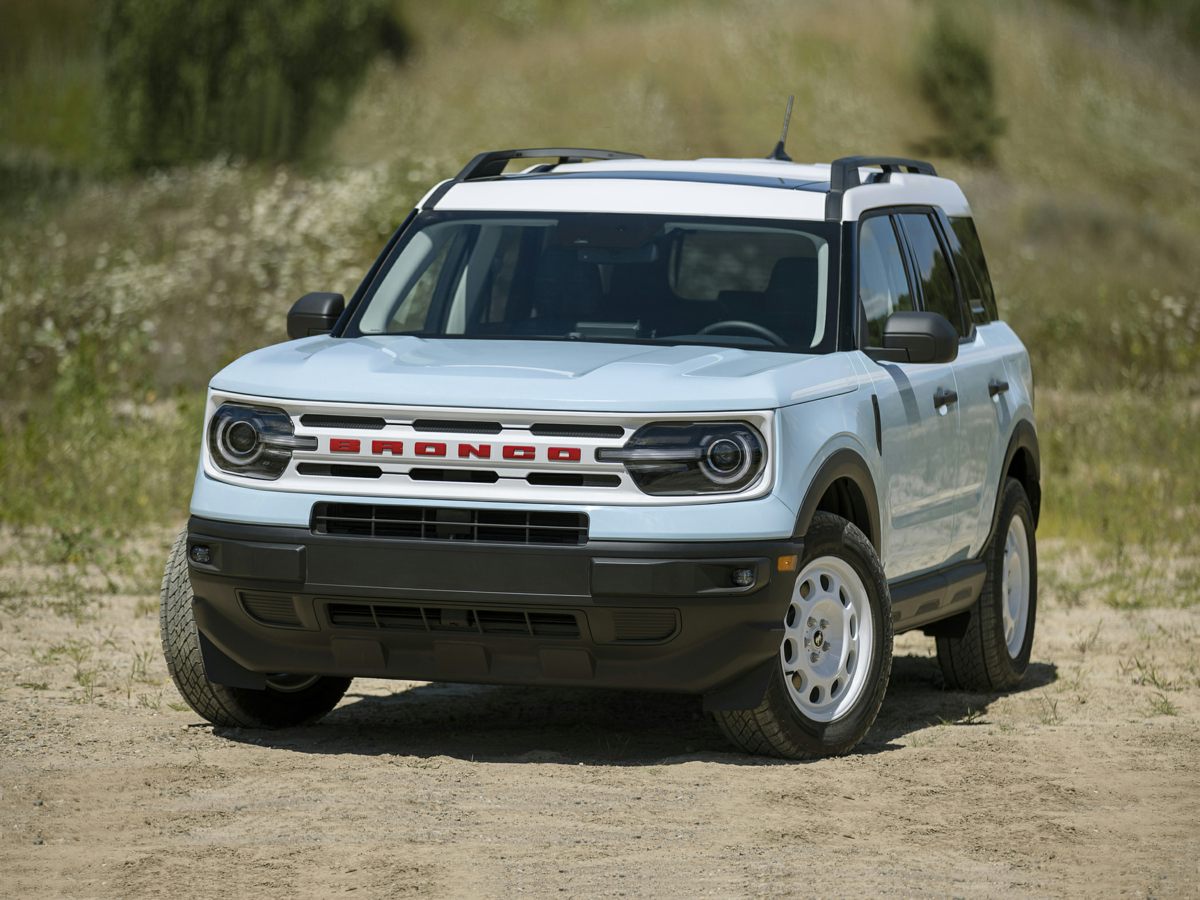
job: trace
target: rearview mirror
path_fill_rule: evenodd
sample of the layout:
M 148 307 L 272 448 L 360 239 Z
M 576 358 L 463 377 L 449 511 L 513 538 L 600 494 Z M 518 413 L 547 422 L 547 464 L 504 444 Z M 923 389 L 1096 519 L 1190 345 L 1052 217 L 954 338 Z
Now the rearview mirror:
M 295 302 L 287 316 L 287 330 L 290 340 L 331 332 L 345 308 L 345 299 L 341 293 L 313 292 L 303 296 Z
M 894 313 L 885 322 L 881 348 L 867 348 L 865 354 L 878 361 L 902 362 L 931 364 L 952 362 L 956 359 L 959 346 L 959 335 L 953 325 L 941 314 L 925 311 L 903 311 Z

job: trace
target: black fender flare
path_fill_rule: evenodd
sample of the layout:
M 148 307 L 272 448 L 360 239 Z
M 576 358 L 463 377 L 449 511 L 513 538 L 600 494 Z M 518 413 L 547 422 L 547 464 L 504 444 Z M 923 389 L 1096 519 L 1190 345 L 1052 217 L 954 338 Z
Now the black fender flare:
M 806 533 L 825 493 L 839 479 L 847 479 L 855 484 L 863 496 L 866 516 L 869 523 L 868 538 L 878 552 L 882 552 L 879 500 L 874 480 L 869 467 L 861 455 L 849 448 L 842 448 L 832 453 L 820 466 L 809 485 L 797 516 L 794 536 L 801 537 Z
M 1041 470 L 1040 459 L 1040 448 L 1035 427 L 1028 419 L 1022 419 L 1017 422 L 1010 437 L 1001 468 L 997 493 L 991 520 L 991 525 L 985 547 L 989 544 L 997 529 L 1004 484 L 1014 459 L 1021 450 L 1027 452 L 1031 463 L 1031 470 L 1027 474 L 1028 482 L 1025 486 L 1032 509 L 1035 529 L 1039 521 L 1041 500 L 1040 477 Z

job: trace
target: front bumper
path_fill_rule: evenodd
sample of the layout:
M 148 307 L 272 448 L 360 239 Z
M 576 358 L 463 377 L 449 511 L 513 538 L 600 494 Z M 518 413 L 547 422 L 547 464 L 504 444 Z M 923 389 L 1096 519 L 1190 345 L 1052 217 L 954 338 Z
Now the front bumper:
M 386 539 L 312 533 L 308 528 L 235 524 L 193 517 L 188 526 L 189 567 L 206 668 L 211 681 L 252 687 L 261 685 L 263 674 L 276 672 L 485 683 L 576 685 L 704 694 L 709 708 L 738 708 L 756 703 L 776 660 L 795 572 L 778 572 L 777 558 L 802 553 L 800 541 L 670 542 L 591 541 L 577 547 Z M 735 587 L 732 572 L 750 568 L 755 582 L 748 587 Z M 209 563 L 196 563 L 190 552 L 197 546 L 207 548 Z

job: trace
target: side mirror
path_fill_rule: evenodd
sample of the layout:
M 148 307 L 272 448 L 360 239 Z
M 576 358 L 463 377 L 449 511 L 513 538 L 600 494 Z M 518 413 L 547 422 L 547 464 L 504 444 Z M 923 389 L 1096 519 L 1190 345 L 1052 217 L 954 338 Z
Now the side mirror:
M 872 358 L 881 361 L 919 363 L 927 364 L 953 362 L 957 357 L 959 346 L 959 334 L 953 325 L 941 314 L 925 311 L 904 311 L 894 313 L 885 321 L 882 348 L 870 348 L 865 351 Z
M 345 308 L 345 300 L 343 295 L 338 293 L 315 292 L 306 294 L 294 303 L 287 316 L 287 330 L 290 340 L 331 332 Z

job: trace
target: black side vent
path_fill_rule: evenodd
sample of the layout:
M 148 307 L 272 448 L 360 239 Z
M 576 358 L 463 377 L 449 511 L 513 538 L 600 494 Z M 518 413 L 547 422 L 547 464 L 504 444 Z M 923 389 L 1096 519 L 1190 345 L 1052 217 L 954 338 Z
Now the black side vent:
M 383 476 L 382 469 L 378 466 L 366 465 L 299 463 L 296 468 L 299 475 L 314 476 L 378 479 Z
M 418 419 L 411 424 L 415 431 L 426 431 L 454 433 L 489 434 L 498 434 L 503 430 L 500 423 L 490 422 Z
M 537 486 L 598 487 L 604 488 L 611 487 L 619 487 L 622 482 L 618 475 L 599 474 L 567 473 L 559 472 L 547 473 L 530 473 L 526 479 L 529 484 Z
M 329 621 L 332 627 L 377 630 L 402 630 L 418 632 L 450 632 L 572 639 L 580 638 L 581 632 L 576 614 L 564 611 L 476 609 L 456 607 L 437 607 L 388 603 L 362 603 L 332 602 L 326 608 Z
M 316 503 L 313 508 L 311 528 L 314 533 L 411 540 L 480 542 L 485 543 L 581 545 L 588 541 L 588 516 L 583 513 L 397 506 L 347 503 Z
M 420 481 L 483 483 L 496 483 L 500 477 L 493 471 L 466 469 L 438 469 L 424 468 L 422 469 L 412 469 L 407 473 L 411 479 Z
M 385 419 L 381 417 L 365 417 L 306 414 L 301 416 L 300 421 L 302 425 L 310 427 L 336 428 L 382 430 L 386 425 Z
M 294 600 L 290 595 L 242 592 L 238 592 L 238 597 L 243 608 L 250 617 L 263 624 L 281 627 L 302 627 L 302 623 L 297 614 Z
M 530 431 L 534 436 L 588 438 L 609 438 L 618 439 L 624 437 L 625 429 L 618 425 L 611 426 L 593 425 L 560 425 L 539 423 L 531 426 Z

